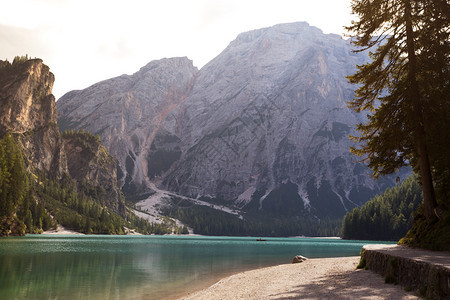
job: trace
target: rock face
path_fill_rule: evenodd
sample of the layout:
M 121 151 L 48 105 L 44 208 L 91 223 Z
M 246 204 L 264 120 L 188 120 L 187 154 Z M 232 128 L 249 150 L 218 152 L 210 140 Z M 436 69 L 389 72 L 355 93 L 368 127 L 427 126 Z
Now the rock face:
M 279 213 L 300 214 L 302 210 L 311 209 L 317 216 L 343 215 L 346 210 L 363 201 L 362 192 L 378 190 L 377 184 L 364 174 L 365 168 L 354 163 L 355 158 L 349 153 L 350 142 L 347 137 L 361 118 L 346 107 L 346 100 L 351 99 L 353 91 L 346 81 L 345 76 L 352 73 L 356 64 L 362 62 L 365 57 L 352 54 L 349 43 L 334 35 L 324 35 L 319 29 L 310 27 L 305 23 L 279 25 L 241 34 L 220 55 L 201 70 L 191 94 L 181 107 L 173 115 L 173 119 L 183 111 L 182 133 L 173 132 L 182 140 L 184 151 L 179 162 L 165 177 L 164 184 L 169 189 L 192 197 L 208 195 L 213 198 L 229 201 L 242 208 L 251 206 L 258 209 Z
M 131 76 L 125 75 L 98 83 L 82 91 L 73 91 L 63 96 L 58 102 L 58 109 L 60 113 L 59 124 L 62 129 L 70 128 L 77 129 L 83 128 L 100 135 L 103 143 L 118 161 L 119 165 L 119 178 L 124 186 L 124 190 L 130 194 L 137 195 L 148 192 L 146 181 L 146 177 L 148 173 L 148 158 L 153 141 L 159 138 L 156 133 L 165 132 L 161 125 L 167 114 L 185 100 L 191 89 L 198 71 L 187 58 L 174 58 L 151 62 Z M 180 148 L 175 148 L 174 153 L 175 157 L 179 156 Z M 167 135 L 163 134 L 165 140 Z
M 150 181 L 165 189 L 193 198 L 202 198 L 244 210 L 276 215 L 297 216 L 307 213 L 320 217 L 338 217 L 394 183 L 392 179 L 372 180 L 368 171 L 348 150 L 352 143 L 346 136 L 355 133 L 354 127 L 364 117 L 349 110 L 345 103 L 352 98 L 354 88 L 347 83 L 345 76 L 354 73 L 356 64 L 360 64 L 367 59 L 365 55 L 352 53 L 350 43 L 336 35 L 327 35 L 303 22 L 278 25 L 241 34 L 218 56 L 198 72 L 187 59 L 177 58 L 152 62 L 130 77 L 125 75 L 98 83 L 82 91 L 72 91 L 57 101 L 61 124 L 66 128 L 84 128 L 99 135 L 118 162 L 123 175 L 124 190 L 133 195 L 149 191 Z
M 97 199 L 106 201 L 104 205 L 116 211 L 120 211 L 123 206 L 123 202 L 121 198 L 121 192 L 117 180 L 117 170 L 115 160 L 101 143 L 99 137 L 88 133 L 75 132 L 77 133 L 66 133 L 62 135 L 63 145 L 64 151 L 67 157 L 68 164 L 68 168 L 70 176 L 78 181 L 80 185 L 87 182 L 93 186 L 99 187 L 99 191 L 104 195 L 97 195 Z
M 36 175 L 36 170 L 44 173 L 47 177 L 60 179 L 69 174 L 79 188 L 84 182 L 88 182 L 90 187 L 96 187 L 105 193 L 98 199 L 106 199 L 104 204 L 118 212 L 124 206 L 121 192 L 117 182 L 116 163 L 101 144 L 99 139 L 92 135 L 79 133 L 66 134 L 62 137 L 58 129 L 56 103 L 52 91 L 54 76 L 46 65 L 39 59 L 18 58 L 14 63 L 0 61 L 0 138 L 9 131 L 21 146 L 24 158 L 28 171 Z
M 0 62 L 0 135 L 2 136 L 7 132 L 15 134 L 21 144 L 29 163 L 29 167 L 34 167 L 59 179 L 67 170 L 67 162 L 62 149 L 62 142 L 57 124 L 57 116 L 55 99 L 51 93 L 54 81 L 54 76 L 46 65 L 39 59 L 33 59 L 12 65 L 6 62 Z

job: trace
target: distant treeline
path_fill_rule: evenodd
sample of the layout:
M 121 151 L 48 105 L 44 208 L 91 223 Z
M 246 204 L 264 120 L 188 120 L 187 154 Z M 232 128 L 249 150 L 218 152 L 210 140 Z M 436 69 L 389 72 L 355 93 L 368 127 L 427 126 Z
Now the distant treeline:
M 347 239 L 372 240 L 398 240 L 403 237 L 412 226 L 413 222 L 413 213 L 418 207 L 423 200 L 421 187 L 418 182 L 418 176 L 412 175 L 404 180 L 402 184 L 386 190 L 383 194 L 377 196 L 366 203 L 360 208 L 356 208 L 346 214 L 343 220 L 342 231 L 342 238 Z
M 341 228 L 342 220 L 326 218 L 320 220 L 307 215 L 300 217 L 284 217 L 276 218 L 262 214 L 252 213 L 246 213 L 242 219 L 237 216 L 205 206 L 198 205 L 188 206 L 189 207 L 175 206 L 165 209 L 164 214 L 177 219 L 192 228 L 195 234 L 225 236 L 325 236 L 338 236 Z

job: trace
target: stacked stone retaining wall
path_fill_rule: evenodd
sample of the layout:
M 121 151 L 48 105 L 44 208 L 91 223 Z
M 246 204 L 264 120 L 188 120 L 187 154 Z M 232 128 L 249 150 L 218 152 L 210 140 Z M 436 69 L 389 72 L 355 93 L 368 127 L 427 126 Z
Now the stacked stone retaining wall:
M 450 299 L 450 253 L 446 252 L 428 251 L 419 249 L 415 249 L 404 246 L 392 245 L 366 245 L 361 249 L 362 263 L 366 268 L 384 276 L 387 283 L 400 284 L 407 290 L 415 290 L 420 296 L 432 299 Z

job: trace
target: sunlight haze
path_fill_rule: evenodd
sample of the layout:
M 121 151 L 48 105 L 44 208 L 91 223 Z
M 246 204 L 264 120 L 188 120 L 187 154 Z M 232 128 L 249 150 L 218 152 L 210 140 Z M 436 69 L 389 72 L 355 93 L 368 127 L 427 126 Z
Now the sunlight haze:
M 258 0 L 204 0 L 130 1 L 24 0 L 6 1 L 0 0 L 0 59 L 13 60 L 16 55 L 26 55 L 42 58 L 56 76 L 53 92 L 57 99 L 70 90 L 85 88 L 99 81 L 124 74 L 132 74 L 151 61 L 167 57 L 186 56 L 191 59 L 196 67 L 200 68 L 220 53 L 240 33 L 281 23 L 305 21 L 327 33 L 344 34 L 343 26 L 350 25 L 350 0 L 321 0 L 317 1 L 291 0 L 264 1 Z

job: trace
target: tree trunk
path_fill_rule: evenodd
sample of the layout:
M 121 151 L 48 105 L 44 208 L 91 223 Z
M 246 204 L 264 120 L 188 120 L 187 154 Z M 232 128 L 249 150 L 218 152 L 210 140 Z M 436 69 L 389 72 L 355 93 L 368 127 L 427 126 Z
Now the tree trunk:
M 411 4 L 410 0 L 405 0 L 405 12 L 406 32 L 408 56 L 408 74 L 409 88 L 408 99 L 411 105 L 416 124 L 414 131 L 414 137 L 418 158 L 422 188 L 424 199 L 424 210 L 427 221 L 431 221 L 436 215 L 435 209 L 437 206 L 432 179 L 431 170 L 426 142 L 426 134 L 424 128 L 419 87 L 416 78 L 416 60 L 411 17 Z

